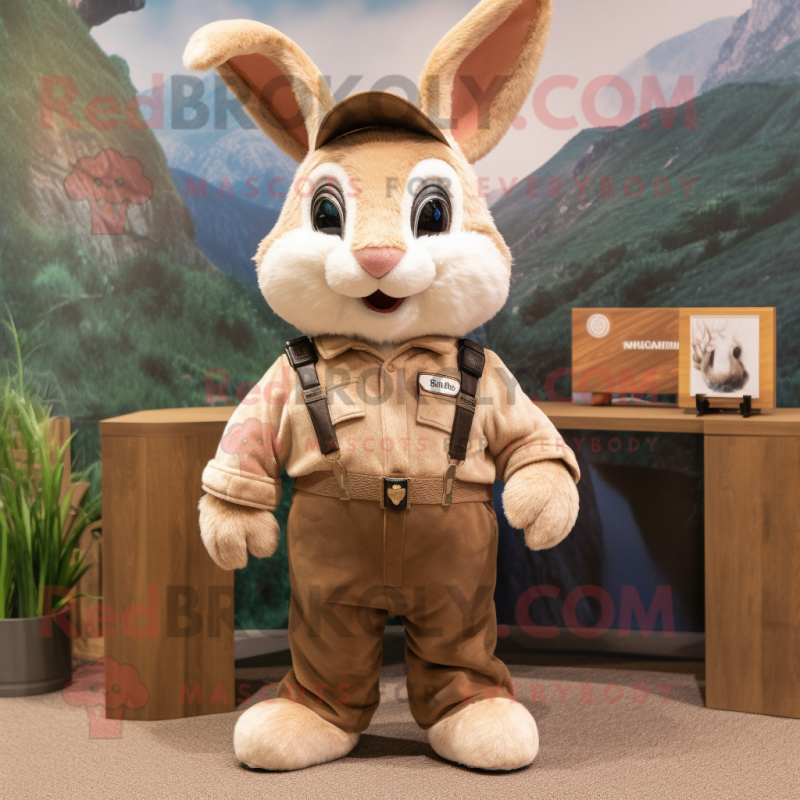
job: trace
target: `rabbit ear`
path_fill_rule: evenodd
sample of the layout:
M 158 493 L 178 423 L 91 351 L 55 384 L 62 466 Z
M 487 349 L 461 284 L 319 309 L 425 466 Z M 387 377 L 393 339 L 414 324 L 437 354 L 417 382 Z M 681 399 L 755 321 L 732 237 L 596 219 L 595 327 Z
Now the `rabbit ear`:
M 206 25 L 193 34 L 184 53 L 184 64 L 188 69 L 203 70 L 215 68 L 236 97 L 240 100 L 250 116 L 285 153 L 300 162 L 313 146 L 317 130 L 324 115 L 334 104 L 334 99 L 326 82 L 309 57 L 289 38 L 269 26 L 246 20 L 227 20 Z
M 500 140 L 514 120 L 533 85 L 545 48 L 552 21 L 552 0 L 483 0 L 439 42 L 426 63 L 420 81 L 419 107 L 449 130 L 469 161 L 473 163 L 488 154 Z

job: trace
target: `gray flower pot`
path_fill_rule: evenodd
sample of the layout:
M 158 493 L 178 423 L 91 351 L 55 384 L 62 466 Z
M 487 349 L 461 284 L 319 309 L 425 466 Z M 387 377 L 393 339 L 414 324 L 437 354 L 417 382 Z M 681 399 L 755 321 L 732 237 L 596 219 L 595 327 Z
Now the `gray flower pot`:
M 64 632 L 70 630 L 69 615 L 71 608 L 67 607 L 48 617 L 12 619 L 0 619 L 0 697 L 20 697 L 47 693 L 62 689 L 70 679 L 72 666 L 71 649 L 72 639 Z

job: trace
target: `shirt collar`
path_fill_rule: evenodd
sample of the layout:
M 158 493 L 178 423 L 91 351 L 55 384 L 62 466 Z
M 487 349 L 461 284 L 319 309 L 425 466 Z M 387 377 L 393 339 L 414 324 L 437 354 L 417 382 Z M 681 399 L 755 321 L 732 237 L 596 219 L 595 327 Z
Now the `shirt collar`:
M 314 338 L 314 342 L 321 357 L 325 359 L 333 358 L 351 349 L 366 351 L 373 353 L 383 360 L 383 356 L 372 348 L 366 343 L 343 336 L 337 335 L 323 335 Z M 426 349 L 444 355 L 452 353 L 456 345 L 456 338 L 440 336 L 423 336 L 409 341 L 397 347 L 387 358 L 391 358 L 411 348 L 417 348 Z

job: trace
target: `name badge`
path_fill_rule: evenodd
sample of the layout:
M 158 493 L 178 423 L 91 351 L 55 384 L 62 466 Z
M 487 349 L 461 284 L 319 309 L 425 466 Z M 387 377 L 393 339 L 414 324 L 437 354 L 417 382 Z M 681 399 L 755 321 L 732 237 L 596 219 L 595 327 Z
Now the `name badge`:
M 419 373 L 418 378 L 419 382 L 419 386 L 423 389 L 432 393 L 454 397 L 458 395 L 460 390 L 460 381 L 451 377 L 435 374 Z

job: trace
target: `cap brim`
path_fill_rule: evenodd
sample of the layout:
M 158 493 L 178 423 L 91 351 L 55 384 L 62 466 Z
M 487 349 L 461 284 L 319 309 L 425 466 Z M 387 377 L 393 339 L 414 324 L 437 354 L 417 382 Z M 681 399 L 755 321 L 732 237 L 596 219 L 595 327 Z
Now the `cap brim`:
M 323 119 L 316 137 L 315 150 L 339 137 L 356 131 L 376 127 L 386 127 L 399 128 L 431 136 L 449 146 L 449 143 L 444 133 L 427 115 L 405 98 L 389 92 L 369 90 L 350 95 L 330 109 Z

